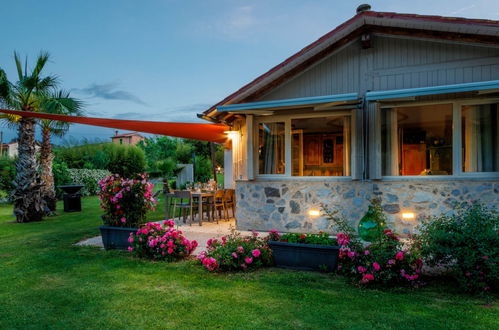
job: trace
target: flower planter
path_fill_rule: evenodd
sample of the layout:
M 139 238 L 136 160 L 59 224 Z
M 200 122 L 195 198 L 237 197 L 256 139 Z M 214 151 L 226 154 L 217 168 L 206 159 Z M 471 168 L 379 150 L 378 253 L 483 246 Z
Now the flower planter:
M 269 241 L 269 246 L 271 247 L 275 263 L 277 267 L 288 268 L 303 270 L 311 270 L 332 271 L 336 269 L 339 250 L 339 246 L 320 245 L 292 243 L 273 241 Z
M 139 229 L 135 228 L 127 228 L 108 226 L 99 226 L 101 233 L 103 245 L 106 250 L 113 249 L 127 250 L 130 245 L 128 240 L 130 233 L 134 233 Z

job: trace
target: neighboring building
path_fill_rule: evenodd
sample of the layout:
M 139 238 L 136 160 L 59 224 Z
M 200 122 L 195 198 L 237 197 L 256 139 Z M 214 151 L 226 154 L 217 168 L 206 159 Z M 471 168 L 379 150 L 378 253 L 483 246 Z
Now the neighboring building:
M 342 214 L 353 221 L 359 221 L 365 213 L 372 197 L 379 197 L 392 227 L 404 234 L 410 234 L 424 216 L 448 213 L 456 202 L 479 200 L 496 209 L 499 204 L 499 21 L 378 12 L 371 11 L 369 6 L 362 5 L 355 16 L 209 109 L 198 117 L 232 125 L 232 143 L 226 151 L 226 187 L 235 186 L 237 193 L 237 225 L 239 229 L 269 230 L 273 228 L 283 231 L 312 232 L 327 229 L 328 219 L 310 215 L 323 204 L 339 208 Z
M 136 145 L 141 141 L 145 140 L 145 137 L 135 132 L 133 133 L 118 134 L 118 130 L 115 135 L 111 137 L 113 143 L 123 144 Z
M 3 156 L 7 156 L 10 158 L 14 158 L 18 156 L 18 144 L 17 140 L 12 142 L 4 144 L 1 144 L 0 149 L 2 157 Z M 41 148 L 41 144 L 37 141 L 35 143 L 35 148 L 36 152 L 39 152 Z

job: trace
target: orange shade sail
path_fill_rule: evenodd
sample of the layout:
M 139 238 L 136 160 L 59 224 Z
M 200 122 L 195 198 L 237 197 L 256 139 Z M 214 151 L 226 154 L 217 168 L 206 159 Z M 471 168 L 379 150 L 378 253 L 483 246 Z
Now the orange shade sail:
M 82 117 L 34 112 L 0 109 L 0 113 L 3 113 L 27 117 L 60 121 L 72 123 L 127 130 L 168 136 L 182 138 L 221 143 L 227 142 L 227 135 L 223 132 L 229 130 L 228 126 L 221 124 L 195 123 L 185 123 L 163 122 L 147 121 L 127 120 L 89 117 Z

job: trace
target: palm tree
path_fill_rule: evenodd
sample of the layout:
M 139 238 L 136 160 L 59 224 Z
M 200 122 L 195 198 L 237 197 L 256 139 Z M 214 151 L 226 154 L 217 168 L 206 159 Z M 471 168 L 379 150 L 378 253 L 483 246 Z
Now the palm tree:
M 42 184 L 38 172 L 37 161 L 35 155 L 35 119 L 29 117 L 5 116 L 8 120 L 18 124 L 18 159 L 16 163 L 16 176 L 12 196 L 14 203 L 14 212 L 17 222 L 41 221 L 46 211 L 46 205 L 43 199 L 41 188 Z M 23 66 L 18 54 L 14 51 L 14 57 L 19 81 L 13 83 L 9 81 L 4 70 L 0 69 L 0 99 L 7 108 L 23 111 L 39 111 L 50 93 L 57 84 L 57 78 L 53 76 L 42 76 L 42 71 L 49 58 L 49 53 L 42 53 L 38 56 L 34 68 L 28 73 L 27 59 Z
M 56 136 L 61 137 L 65 135 L 70 126 L 69 123 L 44 119 L 38 121 L 42 131 L 42 142 L 40 159 L 42 187 L 42 195 L 50 212 L 56 211 L 56 203 L 57 201 L 52 170 L 53 155 L 52 151 L 51 136 Z M 70 92 L 58 91 L 48 96 L 41 106 L 42 111 L 48 113 L 64 115 L 70 115 L 83 116 L 82 103 L 78 100 L 70 97 Z

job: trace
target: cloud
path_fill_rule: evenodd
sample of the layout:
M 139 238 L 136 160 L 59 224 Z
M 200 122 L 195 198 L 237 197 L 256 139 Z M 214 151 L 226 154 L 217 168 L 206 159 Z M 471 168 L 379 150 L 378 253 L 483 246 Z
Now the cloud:
M 469 10 L 474 8 L 477 6 L 473 4 L 473 5 L 466 6 L 451 12 L 450 15 L 457 15 L 466 11 L 470 11 Z
M 114 83 L 98 84 L 94 83 L 89 86 L 85 88 L 79 89 L 74 90 L 94 98 L 98 98 L 108 100 L 117 100 L 128 101 L 145 106 L 149 105 L 146 103 L 137 96 L 127 91 L 116 89 L 118 84 Z

